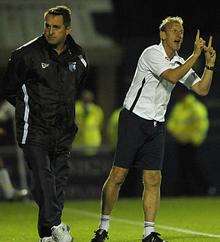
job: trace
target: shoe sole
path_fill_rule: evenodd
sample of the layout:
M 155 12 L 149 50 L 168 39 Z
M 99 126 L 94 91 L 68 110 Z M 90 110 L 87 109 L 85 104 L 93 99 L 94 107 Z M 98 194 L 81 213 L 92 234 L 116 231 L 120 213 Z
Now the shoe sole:
M 67 240 L 70 242 L 74 242 L 74 238 L 72 236 L 71 240 Z M 54 241 L 55 241 L 55 240 L 54 239 Z

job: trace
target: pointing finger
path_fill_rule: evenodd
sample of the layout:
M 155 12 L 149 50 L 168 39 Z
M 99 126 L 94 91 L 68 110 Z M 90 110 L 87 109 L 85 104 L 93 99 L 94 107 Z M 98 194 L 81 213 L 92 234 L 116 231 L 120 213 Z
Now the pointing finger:
M 198 41 L 200 37 L 200 30 L 198 28 L 196 36 L 196 41 Z
M 212 36 L 210 36 L 208 44 L 208 48 L 212 46 Z

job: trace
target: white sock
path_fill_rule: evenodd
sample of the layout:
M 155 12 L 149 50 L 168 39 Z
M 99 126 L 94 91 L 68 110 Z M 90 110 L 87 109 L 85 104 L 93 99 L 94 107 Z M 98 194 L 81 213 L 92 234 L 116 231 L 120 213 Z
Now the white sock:
M 99 228 L 104 230 L 108 231 L 109 227 L 110 217 L 110 215 L 101 215 L 100 219 L 100 223 Z
M 1 169 L 0 170 L 0 187 L 2 188 L 3 194 L 6 199 L 11 199 L 13 197 L 15 190 L 11 182 L 8 171 L 6 170 L 8 169 L 3 168 Z
M 153 232 L 155 232 L 155 223 L 153 222 L 144 221 L 144 239 L 146 237 Z

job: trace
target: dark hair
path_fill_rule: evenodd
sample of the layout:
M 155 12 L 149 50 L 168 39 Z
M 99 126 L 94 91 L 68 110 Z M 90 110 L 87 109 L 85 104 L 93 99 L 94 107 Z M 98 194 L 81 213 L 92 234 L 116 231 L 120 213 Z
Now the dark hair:
M 68 7 L 64 6 L 57 6 L 52 8 L 51 8 L 44 13 L 44 19 L 48 14 L 57 15 L 62 15 L 63 17 L 64 26 L 66 27 L 70 27 L 71 25 L 71 11 Z

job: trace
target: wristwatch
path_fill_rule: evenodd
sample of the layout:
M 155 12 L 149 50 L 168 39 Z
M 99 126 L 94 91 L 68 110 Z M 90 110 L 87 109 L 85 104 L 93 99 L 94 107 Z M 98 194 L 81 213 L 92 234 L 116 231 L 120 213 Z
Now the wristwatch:
M 206 67 L 205 65 L 206 69 L 213 71 L 214 71 L 214 66 L 210 66 L 206 65 Z

